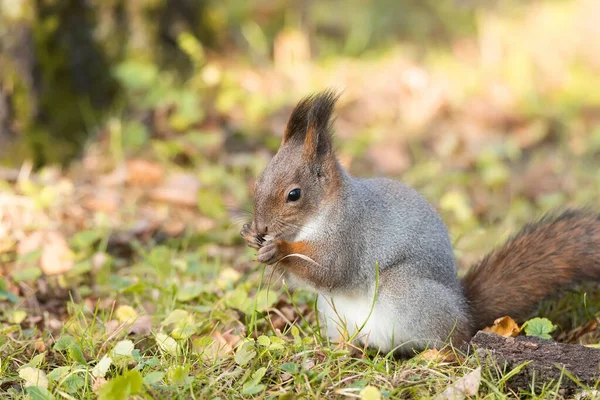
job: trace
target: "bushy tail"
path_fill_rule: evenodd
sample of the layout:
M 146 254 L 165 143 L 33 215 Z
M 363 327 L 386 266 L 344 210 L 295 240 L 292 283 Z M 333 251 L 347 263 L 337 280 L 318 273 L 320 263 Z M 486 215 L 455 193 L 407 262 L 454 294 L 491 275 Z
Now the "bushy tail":
M 505 244 L 488 255 L 468 272 L 463 281 L 466 296 L 469 301 L 473 324 L 475 331 L 491 325 L 495 319 L 506 315 L 522 320 L 532 311 L 539 302 L 572 283 L 584 280 L 600 280 L 600 215 L 587 210 L 573 210 L 547 215 L 537 222 L 528 224 Z

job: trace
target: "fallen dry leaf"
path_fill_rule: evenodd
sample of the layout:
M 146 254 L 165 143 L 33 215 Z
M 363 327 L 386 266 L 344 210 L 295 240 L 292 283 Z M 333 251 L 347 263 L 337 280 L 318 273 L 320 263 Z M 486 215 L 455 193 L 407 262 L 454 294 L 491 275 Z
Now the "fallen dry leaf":
M 516 337 L 520 333 L 520 329 L 517 323 L 513 319 L 508 316 L 504 316 L 495 320 L 493 326 L 483 329 L 484 332 L 489 332 L 497 334 L 504 337 Z
M 122 198 L 119 192 L 115 190 L 107 189 L 98 189 L 84 199 L 83 204 L 86 208 L 95 211 L 109 213 L 115 212 L 118 208 L 121 202 Z
M 46 347 L 45 343 L 41 340 L 38 340 L 33 343 L 33 345 L 34 349 L 39 352 L 42 353 L 42 352 L 46 351 Z
M 142 315 L 135 320 L 128 328 L 128 333 L 139 335 L 149 335 L 152 327 L 152 317 L 149 315 Z
M 43 246 L 44 240 L 44 231 L 36 231 L 27 236 L 20 241 L 17 247 L 17 253 L 19 256 L 23 256 L 34 251 L 39 249 Z
M 230 332 L 226 332 L 222 333 L 218 331 L 213 331 L 210 336 L 213 340 L 212 344 L 197 350 L 200 350 L 203 357 L 211 358 L 220 357 L 230 354 L 233 354 L 235 348 L 242 340 L 240 336 Z
M 135 186 L 143 186 L 156 185 L 162 181 L 164 174 L 162 166 L 156 163 L 141 159 L 132 159 L 127 161 L 127 165 L 128 183 Z
M 438 362 L 442 362 L 453 363 L 458 361 L 454 353 L 448 350 L 429 349 L 419 354 L 420 357 L 424 359 Z
M 62 274 L 72 269 L 75 262 L 74 255 L 63 236 L 57 232 L 49 232 L 46 243 L 44 245 L 40 261 L 40 265 L 43 272 L 48 275 Z
M 598 325 L 598 321 L 591 321 L 584 325 L 575 328 L 567 332 L 564 332 L 560 334 L 557 340 L 561 342 L 570 343 L 577 343 L 579 340 L 581 338 L 588 333 L 594 331 Z
M 72 269 L 74 262 L 74 255 L 69 247 L 65 238 L 59 231 L 37 231 L 28 236 L 20 242 L 17 249 L 17 253 L 21 256 L 32 252 L 41 248 L 40 266 L 43 272 L 48 275 L 52 275 L 64 273 Z
M 481 379 L 481 367 L 479 367 L 459 379 L 448 387 L 442 392 L 435 396 L 433 400 L 457 400 L 466 398 L 468 396 L 475 396 L 478 391 Z
M 104 325 L 105 327 L 106 334 L 110 335 L 114 333 L 120 328 L 120 324 L 118 320 L 115 319 L 107 321 Z
M 152 200 L 165 202 L 184 206 L 195 207 L 198 202 L 198 191 L 200 188 L 200 182 L 194 175 L 181 173 L 170 175 L 164 183 L 164 184 L 152 190 L 149 194 L 149 196 Z
M 98 378 L 92 377 L 92 390 L 94 393 L 98 393 L 102 386 L 107 383 L 107 380 L 106 379 L 102 377 Z

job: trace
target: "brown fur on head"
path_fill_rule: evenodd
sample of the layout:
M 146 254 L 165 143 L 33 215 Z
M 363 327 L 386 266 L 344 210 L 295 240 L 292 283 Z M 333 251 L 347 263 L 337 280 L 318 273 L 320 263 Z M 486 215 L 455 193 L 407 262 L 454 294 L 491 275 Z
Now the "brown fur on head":
M 321 207 L 334 197 L 339 190 L 341 182 L 341 172 L 332 147 L 332 137 L 331 114 L 339 95 L 331 90 L 302 99 L 293 110 L 287 124 L 279 150 L 258 179 L 255 186 L 254 216 L 253 223 L 255 231 L 262 236 L 268 235 L 289 240 L 312 218 L 317 215 Z M 299 190 L 299 198 L 295 200 L 297 192 L 291 193 L 295 190 Z

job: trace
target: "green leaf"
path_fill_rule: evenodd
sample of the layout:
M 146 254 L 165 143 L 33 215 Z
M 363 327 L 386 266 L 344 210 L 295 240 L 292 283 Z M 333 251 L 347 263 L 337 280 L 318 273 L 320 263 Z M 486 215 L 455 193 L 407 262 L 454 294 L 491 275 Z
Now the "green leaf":
M 290 374 L 294 374 L 298 373 L 299 369 L 299 368 L 298 364 L 294 363 L 285 363 L 280 366 L 281 370 L 282 370 Z
M 25 264 L 38 262 L 40 258 L 42 253 L 42 248 L 26 253 L 18 258 L 19 263 Z
M 18 302 L 19 298 L 11 292 L 8 290 L 8 286 L 6 281 L 5 279 L 0 277 L 0 300 L 8 300 L 13 303 L 14 303 Z
M 251 395 L 257 394 L 261 392 L 265 389 L 265 385 L 263 384 L 253 384 L 247 383 L 243 385 L 242 390 L 242 394 Z
M 66 349 L 68 355 L 72 360 L 84 365 L 88 363 L 87 362 L 80 347 L 75 342 L 74 338 L 68 335 L 62 335 L 56 342 L 52 348 L 56 351 L 65 351 Z
M 53 347 L 54 351 L 61 351 L 68 350 L 69 348 L 75 344 L 75 342 L 74 338 L 69 335 L 62 335 L 55 343 Z
M 251 314 L 254 308 L 254 302 L 249 300 L 247 290 L 239 285 L 235 290 L 227 292 L 225 296 L 225 304 L 227 307 L 239 310 L 246 314 Z
M 46 352 L 39 354 L 32 358 L 30 362 L 26 365 L 33 367 L 39 367 L 43 362 L 45 358 Z
M 270 338 L 264 335 L 262 335 L 257 338 L 257 342 L 262 346 L 265 347 L 269 347 L 271 343 L 271 342 Z
M 131 370 L 126 372 L 121 376 L 119 376 L 109 381 L 101 387 L 98 396 L 98 400 L 126 400 L 131 395 L 139 393 L 141 391 L 143 384 L 143 380 L 139 371 Z
M 186 339 L 193 335 L 197 330 L 197 326 L 192 315 L 190 315 L 187 311 L 178 309 L 171 312 L 167 318 L 162 322 L 163 326 L 175 325 L 170 333 L 173 338 L 179 340 Z
M 81 231 L 77 233 L 72 237 L 70 241 L 73 247 L 78 250 L 82 250 L 91 248 L 97 241 L 101 239 L 102 235 L 102 232 L 98 230 L 84 230 L 86 231 Z
M 204 113 L 203 109 L 200 105 L 200 98 L 196 92 L 188 90 L 181 90 L 175 98 L 175 110 L 169 117 L 170 126 L 177 130 L 182 131 L 194 124 L 202 121 L 204 117 Z
M 550 333 L 554 331 L 556 327 L 551 321 L 545 318 L 534 318 L 527 321 L 521 328 L 524 329 L 527 336 L 532 336 L 544 339 L 552 339 Z
M 188 302 L 196 298 L 206 290 L 202 285 L 196 283 L 196 284 L 189 286 L 184 287 L 178 290 L 177 295 L 177 300 L 181 302 Z
M 158 383 L 164 378 L 165 374 L 164 372 L 160 371 L 154 371 L 144 376 L 143 381 L 145 384 L 149 384 L 149 385 Z
M 267 289 L 263 289 L 258 292 L 255 297 L 256 305 L 256 311 L 262 312 L 265 311 L 276 303 L 278 298 L 277 293 L 272 290 Z
M 77 393 L 81 389 L 85 386 L 85 380 L 81 375 L 74 373 L 68 376 L 62 384 L 67 392 L 73 394 Z
M 242 389 L 242 393 L 250 395 L 259 393 L 263 391 L 266 385 L 259 383 L 264 376 L 266 372 L 266 367 L 262 367 L 255 371 L 252 375 L 250 380 L 243 385 Z
M 132 61 L 128 61 L 121 64 L 116 67 L 114 73 L 117 79 L 127 88 L 133 90 L 149 89 L 153 85 L 154 85 L 159 75 L 158 70 L 155 65 L 149 63 L 145 63 Z
M 70 366 L 61 366 L 63 367 L 58 367 L 51 371 L 47 376 L 50 381 L 55 381 L 59 380 L 65 376 L 70 372 L 71 368 Z
M 172 311 L 162 323 L 163 326 L 167 326 L 173 324 L 179 323 L 179 322 L 188 318 L 189 314 L 186 310 L 177 309 Z
M 34 281 L 40 278 L 42 274 L 41 268 L 34 266 L 30 266 L 32 267 L 27 267 L 13 274 L 13 279 L 17 282 L 30 281 Z
M 186 383 L 188 379 L 189 373 L 189 365 L 184 366 L 180 365 L 175 365 L 168 368 L 167 374 L 168 380 L 171 384 L 176 385 L 180 385 Z
M 175 326 L 171 332 L 171 336 L 175 339 L 179 340 L 183 340 L 187 339 L 193 335 L 198 331 L 198 327 L 193 320 L 191 316 L 186 320 L 182 320 Z
M 238 347 L 235 356 L 235 361 L 238 365 L 243 366 L 253 359 L 257 354 L 254 348 L 254 341 L 249 341 L 245 343 Z
M 68 354 L 70 358 L 74 361 L 78 362 L 78 363 L 86 366 L 87 362 L 80 347 L 76 344 L 73 344 L 68 350 Z
M 125 123 L 123 127 L 123 140 L 122 138 L 123 146 L 127 149 L 137 149 L 144 145 L 148 140 L 149 135 L 146 126 L 138 121 L 132 120 Z
M 54 396 L 45 388 L 37 386 L 31 386 L 26 388 L 26 393 L 30 396 L 32 400 L 54 400 Z

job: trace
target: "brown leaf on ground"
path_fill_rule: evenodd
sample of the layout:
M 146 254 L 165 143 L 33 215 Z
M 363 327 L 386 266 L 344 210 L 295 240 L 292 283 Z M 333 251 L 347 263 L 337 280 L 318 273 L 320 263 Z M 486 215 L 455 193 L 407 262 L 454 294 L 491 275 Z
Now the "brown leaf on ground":
M 46 346 L 43 340 L 38 340 L 33 343 L 33 345 L 34 349 L 38 352 L 42 353 L 42 352 L 46 351 Z
M 135 320 L 128 328 L 128 333 L 139 335 L 149 335 L 152 327 L 152 317 L 148 315 L 142 315 Z
M 105 322 L 104 325 L 105 330 L 107 335 L 111 335 L 119 329 L 120 325 L 119 321 L 115 319 L 111 319 L 111 320 Z
M 103 385 L 107 383 L 107 380 L 104 378 L 100 377 L 98 378 L 91 378 L 93 379 L 92 386 L 92 390 L 94 393 L 98 393 Z
M 296 311 L 293 306 L 289 305 L 284 305 L 277 307 L 275 307 L 269 310 L 269 315 L 272 326 L 274 330 L 283 330 L 283 328 L 289 324 L 290 326 L 298 317 Z
M 121 202 L 122 197 L 120 193 L 114 190 L 106 189 L 93 190 L 95 191 L 88 196 L 88 197 L 84 199 L 83 203 L 85 207 L 91 210 L 96 211 L 108 213 L 113 213 L 118 209 Z
M 495 320 L 493 326 L 483 329 L 484 332 L 489 332 L 497 334 L 504 337 L 516 337 L 520 333 L 520 329 L 517 323 L 513 319 L 508 316 L 504 316 Z
M 54 231 L 39 231 L 33 233 L 21 241 L 17 249 L 17 253 L 21 256 L 32 252 L 41 248 L 42 250 L 40 261 L 40 266 L 43 272 L 48 275 L 60 274 L 71 270 L 74 264 L 74 255 L 67 243 L 64 237 L 60 232 Z
M 585 325 L 579 326 L 567 332 L 564 332 L 559 335 L 558 340 L 559 342 L 572 343 L 576 343 L 585 335 L 595 330 L 598 326 L 598 321 L 594 320 L 596 321 L 591 321 Z
M 212 358 L 224 356 L 229 354 L 233 354 L 235 347 L 241 342 L 242 338 L 240 336 L 228 331 L 228 332 L 221 333 L 220 331 L 213 331 L 210 337 L 214 340 L 209 346 L 197 349 L 201 352 L 201 354 L 207 357 Z
M 45 243 L 43 249 L 40 261 L 40 265 L 43 272 L 48 275 L 62 274 L 72 269 L 75 263 L 74 256 L 65 239 L 59 232 L 49 232 Z
M 43 246 L 44 238 L 44 231 L 38 231 L 32 233 L 20 241 L 17 247 L 17 253 L 20 257 L 39 249 Z
M 198 202 L 198 191 L 200 188 L 200 183 L 196 176 L 189 174 L 180 173 L 171 175 L 167 178 L 164 184 L 154 189 L 149 193 L 149 197 L 153 200 L 184 206 L 195 207 Z
M 128 183 L 135 186 L 145 186 L 156 185 L 161 182 L 164 176 L 164 171 L 162 166 L 156 163 L 141 159 L 132 159 L 127 161 L 127 165 Z

